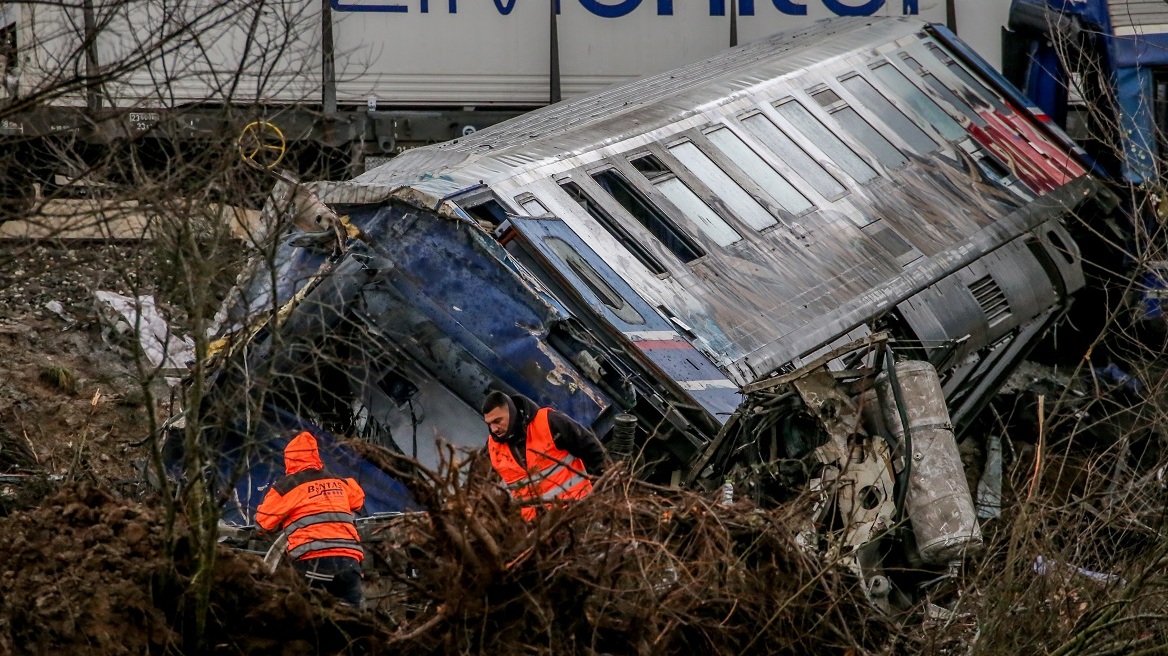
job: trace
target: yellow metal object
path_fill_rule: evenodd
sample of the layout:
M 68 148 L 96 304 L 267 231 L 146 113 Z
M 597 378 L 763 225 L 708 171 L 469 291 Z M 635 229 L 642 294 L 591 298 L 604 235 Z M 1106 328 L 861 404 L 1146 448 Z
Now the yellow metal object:
M 287 141 L 281 130 L 275 125 L 266 121 L 254 121 L 243 128 L 237 140 L 237 146 L 241 159 L 251 167 L 261 170 L 272 170 L 281 162 L 286 153 Z
M 221 351 L 230 344 L 228 337 L 224 337 L 210 342 L 207 347 L 207 357 L 213 357 Z
M 357 238 L 361 236 L 361 232 L 359 228 L 351 223 L 348 216 L 344 215 L 345 216 L 338 217 L 349 238 Z

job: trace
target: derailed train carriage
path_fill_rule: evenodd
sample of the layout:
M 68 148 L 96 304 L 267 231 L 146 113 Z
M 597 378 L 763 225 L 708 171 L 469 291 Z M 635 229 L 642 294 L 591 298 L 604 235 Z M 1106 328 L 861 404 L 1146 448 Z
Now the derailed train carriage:
M 978 543 L 976 518 L 954 442 L 1019 361 L 1061 316 L 1084 281 L 1079 252 L 1065 225 L 1070 214 L 1108 212 L 1105 192 L 1073 145 L 944 28 L 907 19 L 840 19 L 750 44 L 684 68 L 540 110 L 455 141 L 413 150 L 349 182 L 314 184 L 321 233 L 287 230 L 224 308 L 222 336 L 228 338 L 205 404 L 240 436 L 258 430 L 242 399 L 258 400 L 265 412 L 309 423 L 321 432 L 358 436 L 435 465 L 438 441 L 479 448 L 487 436 L 477 408 L 489 388 L 521 393 L 590 425 L 619 457 L 635 458 L 644 478 L 712 489 L 727 480 L 758 500 L 780 500 L 809 486 L 824 495 L 810 528 L 860 575 L 875 603 L 886 604 L 898 583 L 885 577 L 885 566 L 942 571 Z M 267 481 L 261 468 L 237 485 L 236 506 L 245 524 Z

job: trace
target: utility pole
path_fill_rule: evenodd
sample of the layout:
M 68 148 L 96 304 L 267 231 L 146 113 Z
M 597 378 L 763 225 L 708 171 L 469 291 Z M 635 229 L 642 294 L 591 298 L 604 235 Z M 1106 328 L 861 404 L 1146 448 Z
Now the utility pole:
M 738 45 L 737 4 L 738 6 L 738 0 L 731 0 L 730 5 L 730 47 L 734 47 Z
M 93 0 L 84 0 L 82 5 L 84 37 L 83 45 L 86 65 L 86 92 L 87 106 L 90 111 L 96 111 L 101 109 L 102 103 L 98 78 L 100 74 L 100 70 L 97 52 L 97 28 Z
M 957 31 L 956 0 L 946 0 L 946 25 L 949 30 L 957 34 Z
M 338 109 L 337 105 L 333 25 L 331 10 L 331 0 L 321 0 L 322 4 L 321 42 L 322 54 L 322 105 L 323 113 L 327 116 L 335 115 Z
M 561 90 L 557 11 L 558 0 L 550 0 L 550 50 L 549 73 L 550 95 L 549 101 L 553 104 L 558 102 L 562 99 Z

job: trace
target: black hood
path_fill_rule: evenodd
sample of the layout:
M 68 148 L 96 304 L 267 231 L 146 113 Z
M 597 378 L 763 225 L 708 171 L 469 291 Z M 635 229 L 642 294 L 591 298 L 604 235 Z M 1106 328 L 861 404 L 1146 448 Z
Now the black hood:
M 526 439 L 527 426 L 540 408 L 534 401 L 523 395 L 513 395 L 508 397 L 510 402 L 508 410 L 512 419 L 508 432 L 500 442 L 511 444 L 520 443 Z

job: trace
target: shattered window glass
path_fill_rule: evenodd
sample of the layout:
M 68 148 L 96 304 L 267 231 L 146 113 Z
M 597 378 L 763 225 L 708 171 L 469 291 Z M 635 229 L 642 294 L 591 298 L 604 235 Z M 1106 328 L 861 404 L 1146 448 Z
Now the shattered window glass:
M 757 231 L 776 224 L 777 220 L 772 215 L 708 157 L 694 143 L 686 142 L 669 148 L 674 156 L 699 179 L 708 186 L 714 194 L 720 198 L 745 222 Z
M 795 171 L 814 188 L 826 198 L 833 199 L 846 193 L 844 187 L 820 165 L 785 134 L 767 117 L 761 114 L 755 114 L 740 121 L 746 128 L 781 160 Z
M 818 147 L 846 173 L 861 184 L 871 181 L 877 177 L 876 172 L 803 106 L 798 101 L 787 101 L 775 106 L 778 112 L 813 143 Z
M 704 135 L 710 142 L 730 159 L 785 209 L 793 214 L 800 214 L 812 208 L 813 204 L 800 192 L 768 164 L 740 138 L 731 129 L 720 128 Z

